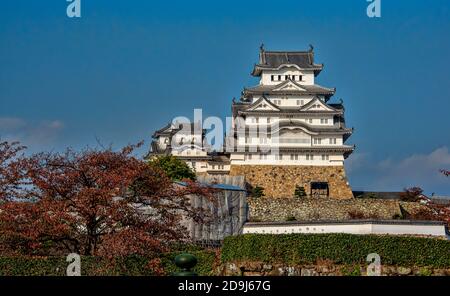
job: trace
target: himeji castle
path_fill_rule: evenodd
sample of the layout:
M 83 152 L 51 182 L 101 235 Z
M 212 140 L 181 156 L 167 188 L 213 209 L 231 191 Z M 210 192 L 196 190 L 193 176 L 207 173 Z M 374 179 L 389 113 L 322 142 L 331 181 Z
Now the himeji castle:
M 348 183 L 343 162 L 354 151 L 354 146 L 346 144 L 354 129 L 346 128 L 343 102 L 330 103 L 336 89 L 322 86 L 316 83 L 316 77 L 323 71 L 324 65 L 315 63 L 313 47 L 306 51 L 268 51 L 261 46 L 258 61 L 250 74 L 259 79 L 259 84 L 252 87 L 244 88 L 239 101 L 233 100 L 232 107 L 232 127 L 225 142 L 227 152 L 220 155 L 222 173 L 233 175 L 243 175 L 250 187 L 262 186 L 266 196 L 277 198 L 293 196 L 296 186 L 302 186 L 309 196 L 345 199 L 354 197 Z M 190 159 L 190 164 L 194 163 L 194 167 L 201 166 L 199 173 L 208 173 L 208 160 L 200 161 L 206 156 L 196 151 L 199 157 L 198 161 Z M 217 153 L 214 153 L 216 161 L 209 164 L 219 165 Z M 154 137 L 156 143 L 161 140 Z M 218 170 L 212 170 L 215 174 Z

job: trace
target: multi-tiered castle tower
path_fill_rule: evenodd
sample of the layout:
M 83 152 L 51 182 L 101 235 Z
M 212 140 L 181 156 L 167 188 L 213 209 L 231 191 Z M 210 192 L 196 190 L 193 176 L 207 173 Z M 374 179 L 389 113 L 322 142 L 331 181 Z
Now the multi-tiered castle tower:
M 323 69 L 323 64 L 315 64 L 312 46 L 309 51 L 288 52 L 284 51 L 267 51 L 261 45 L 258 64 L 253 67 L 252 75 L 261 79 L 257 86 L 244 89 L 239 102 L 233 101 L 232 109 L 233 115 L 233 129 L 229 143 L 233 143 L 234 149 L 230 156 L 230 175 L 244 175 L 250 185 L 264 187 L 266 196 L 279 197 L 293 196 L 296 186 L 304 187 L 306 193 L 312 196 L 327 196 L 337 198 L 353 198 L 352 192 L 347 180 L 344 167 L 344 161 L 353 151 L 355 146 L 345 145 L 353 130 L 346 127 L 344 117 L 344 108 L 342 102 L 335 104 L 328 103 L 336 89 L 323 87 L 315 83 L 315 79 Z
M 344 199 L 353 197 L 352 191 L 347 181 L 343 161 L 353 152 L 354 146 L 344 144 L 354 131 L 345 126 L 343 103 L 329 103 L 336 89 L 323 87 L 315 83 L 315 79 L 323 69 L 323 64 L 315 64 L 312 46 L 309 51 L 267 51 L 261 45 L 258 64 L 254 66 L 252 75 L 260 79 L 258 86 L 245 88 L 239 101 L 232 100 L 232 128 L 225 143 L 226 152 L 208 151 L 205 139 L 205 132 L 200 125 L 195 133 L 195 124 L 186 125 L 173 123 L 156 132 L 153 136 L 152 150 L 149 155 L 171 154 L 183 159 L 199 174 L 219 174 L 244 175 L 250 187 L 262 186 L 267 197 L 292 197 L 297 186 L 304 188 L 307 195 Z

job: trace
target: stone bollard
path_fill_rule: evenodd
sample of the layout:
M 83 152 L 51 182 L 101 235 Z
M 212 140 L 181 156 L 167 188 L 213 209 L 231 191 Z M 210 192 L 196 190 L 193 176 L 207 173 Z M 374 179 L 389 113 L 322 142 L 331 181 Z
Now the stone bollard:
M 175 257 L 175 264 L 178 268 L 182 269 L 180 270 L 182 271 L 173 273 L 174 276 L 197 276 L 197 273 L 196 273 L 190 270 L 197 264 L 197 259 L 196 257 L 192 255 L 187 253 L 183 253 Z

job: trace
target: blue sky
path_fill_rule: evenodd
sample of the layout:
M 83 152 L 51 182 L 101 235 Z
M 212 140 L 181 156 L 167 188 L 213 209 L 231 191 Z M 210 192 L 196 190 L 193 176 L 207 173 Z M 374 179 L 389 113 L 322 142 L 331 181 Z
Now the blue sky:
M 268 1 L 146 1 L 82 0 L 82 18 L 72 19 L 66 17 L 66 0 L 5 0 L 0 5 L 0 136 L 4 139 L 18 139 L 30 146 L 31 151 L 60 150 L 68 146 L 78 148 L 97 145 L 97 141 L 116 148 L 146 139 L 147 149 L 151 133 L 176 116 L 193 117 L 193 108 L 202 108 L 205 116 L 212 115 L 223 117 L 230 115 L 231 98 L 239 96 L 243 87 L 258 83 L 249 74 L 257 58 L 259 44 L 263 41 L 267 49 L 282 50 L 303 50 L 314 44 L 317 62 L 325 64 L 325 69 L 317 79 L 318 84 L 337 88 L 336 100 L 342 98 L 346 107 L 347 125 L 355 127 L 355 133 L 348 141 L 357 145 L 357 149 L 347 162 L 350 183 L 356 189 L 381 190 L 400 190 L 408 186 L 421 186 L 429 193 L 450 194 L 450 180 L 439 174 L 438 168 L 450 168 L 450 96 L 447 90 L 450 84 L 450 0 L 382 1 L 382 18 L 372 20 L 366 16 L 366 0 L 330 1 L 320 0 Z

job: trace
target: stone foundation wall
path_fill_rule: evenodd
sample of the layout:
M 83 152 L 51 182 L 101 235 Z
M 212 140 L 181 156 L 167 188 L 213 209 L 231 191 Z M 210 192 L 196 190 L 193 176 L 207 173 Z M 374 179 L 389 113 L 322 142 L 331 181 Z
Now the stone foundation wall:
M 275 264 L 270 264 L 262 262 L 231 262 L 222 264 L 216 271 L 217 275 L 232 276 L 362 276 L 367 275 L 367 266 L 363 265 L 338 265 L 325 261 L 314 265 L 297 265 Z M 428 267 L 407 267 L 387 266 L 381 265 L 381 275 L 390 276 L 450 276 L 450 268 L 444 269 L 440 269 Z
M 353 198 L 352 190 L 348 183 L 344 167 L 342 166 L 279 166 L 263 165 L 259 166 L 249 165 L 232 165 L 230 169 L 230 175 L 241 175 L 245 176 L 247 182 L 251 187 L 260 186 L 264 188 L 265 197 L 276 198 L 293 197 L 296 186 L 303 186 L 308 195 L 311 191 L 310 182 L 327 182 L 329 186 L 329 193 L 331 198 L 338 199 L 349 199 Z
M 298 221 L 327 221 L 334 220 L 339 221 L 352 219 L 351 214 L 360 216 L 353 218 L 366 219 L 380 219 L 384 220 L 397 219 L 401 218 L 402 213 L 399 205 L 412 212 L 427 207 L 418 203 L 409 203 L 392 200 L 366 199 L 354 199 L 344 200 L 305 198 L 300 199 L 296 198 L 281 198 L 277 199 L 269 198 L 248 198 L 249 210 L 249 220 L 252 222 L 281 222 L 293 217 Z

